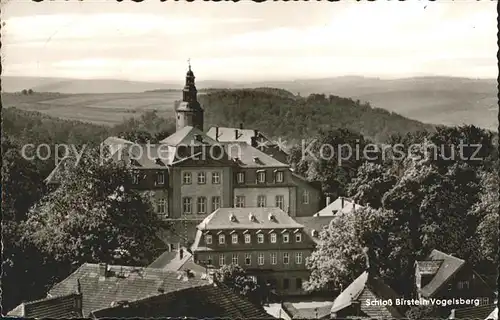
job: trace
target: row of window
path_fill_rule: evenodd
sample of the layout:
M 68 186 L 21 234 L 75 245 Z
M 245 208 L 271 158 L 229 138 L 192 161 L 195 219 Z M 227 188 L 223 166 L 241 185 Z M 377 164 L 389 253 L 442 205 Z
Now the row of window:
M 285 199 L 283 195 L 276 195 L 275 198 L 275 207 L 277 207 L 281 209 L 281 210 L 285 210 L 284 208 L 285 203 Z M 257 207 L 267 207 L 267 196 L 265 195 L 258 195 L 257 198 Z M 242 208 L 245 207 L 245 196 L 236 196 L 234 206 L 238 208 Z M 309 196 L 309 192 L 308 190 L 304 190 L 302 194 L 302 203 L 305 204 L 309 204 L 310 197 Z
M 197 183 L 200 184 L 206 184 L 207 182 L 207 176 L 206 172 L 201 171 L 197 173 Z M 211 180 L 212 184 L 220 184 L 221 182 L 221 176 L 220 172 L 214 171 L 215 172 L 211 172 Z M 192 173 L 190 172 L 183 172 L 182 179 L 183 184 L 192 184 Z
M 257 170 L 257 183 L 266 183 L 266 175 L 267 175 L 265 170 Z M 275 172 L 274 173 L 274 180 L 272 180 L 276 183 L 280 183 L 284 182 L 284 172 L 282 171 L 277 171 Z M 246 179 L 245 172 L 240 172 L 236 173 L 236 183 L 241 184 L 245 183 Z
M 278 253 L 269 253 L 269 260 L 271 265 L 276 265 L 278 262 Z M 303 263 L 303 256 L 302 252 L 296 252 L 294 258 L 295 264 L 299 265 Z M 265 253 L 258 253 L 257 258 L 257 265 L 265 265 Z M 244 264 L 248 266 L 252 265 L 252 253 L 245 253 Z M 282 264 L 290 264 L 290 255 L 287 251 L 282 254 Z M 232 254 L 231 260 L 230 264 L 239 265 L 239 254 Z M 225 254 L 219 254 L 219 266 L 225 265 L 227 263 Z M 206 262 L 209 266 L 213 264 L 212 256 L 208 254 Z
M 197 197 L 196 200 L 196 213 L 201 214 L 206 214 L 207 212 L 207 198 L 205 197 Z M 190 197 L 184 197 L 182 200 L 182 209 L 184 214 L 190 214 L 194 213 L 193 210 L 193 199 Z M 211 197 L 211 208 L 212 212 L 220 208 L 221 206 L 221 197 L 219 196 L 215 196 Z
M 231 235 L 231 244 L 238 244 L 239 236 L 236 232 Z M 290 243 L 290 237 L 289 233 L 282 233 L 282 243 Z M 272 232 L 269 236 L 270 243 L 277 243 L 277 233 Z M 222 234 L 219 234 L 218 239 L 218 244 L 226 244 L 226 235 Z M 247 233 L 244 236 L 244 244 L 251 244 L 251 234 Z M 264 243 L 264 233 L 257 233 L 257 243 Z M 205 243 L 209 245 L 213 243 L 212 235 L 208 234 L 205 237 Z M 295 242 L 302 242 L 302 233 L 295 233 Z
M 165 174 L 162 172 L 157 172 L 155 182 L 156 185 L 164 185 L 165 183 Z M 140 174 L 138 173 L 134 173 L 132 176 L 132 183 L 135 184 L 139 184 L 140 180 Z

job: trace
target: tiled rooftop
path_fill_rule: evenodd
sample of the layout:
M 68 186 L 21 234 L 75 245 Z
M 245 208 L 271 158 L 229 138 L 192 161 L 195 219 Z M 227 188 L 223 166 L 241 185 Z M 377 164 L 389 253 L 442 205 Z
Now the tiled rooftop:
M 76 291 L 77 281 L 80 281 L 81 291 L 83 298 L 82 308 L 84 316 L 88 316 L 92 311 L 104 308 L 110 307 L 112 303 L 118 303 L 121 301 L 133 301 L 157 294 L 161 291 L 166 292 L 183 288 L 187 288 L 205 285 L 206 281 L 194 278 L 187 279 L 179 275 L 179 273 L 166 271 L 160 269 L 122 266 L 108 266 L 108 275 L 105 277 L 100 276 L 100 265 L 96 264 L 84 264 L 78 269 L 64 280 L 53 287 L 49 292 L 50 295 L 65 295 Z
M 12 317 L 37 318 L 51 318 L 55 319 L 60 318 L 64 319 L 73 318 L 81 318 L 82 316 L 81 304 L 80 303 L 82 298 L 80 294 L 76 293 L 70 293 L 65 295 L 50 297 L 34 301 L 23 303 L 7 314 L 7 316 Z

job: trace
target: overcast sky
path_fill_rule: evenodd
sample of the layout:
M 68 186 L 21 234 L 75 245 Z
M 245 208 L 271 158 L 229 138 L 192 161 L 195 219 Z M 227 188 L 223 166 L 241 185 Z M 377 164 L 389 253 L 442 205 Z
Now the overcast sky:
M 191 3 L 152 0 L 139 3 L 98 0 L 39 2 L 29 0 L 11 0 L 2 5 L 2 45 L 3 70 L 5 75 L 84 78 L 105 78 L 148 81 L 169 80 L 177 81 L 187 68 L 187 59 L 191 58 L 192 66 L 199 80 L 272 80 L 359 75 L 386 78 L 431 75 L 445 75 L 478 78 L 497 78 L 496 1 L 459 0 L 454 2 L 445 0 L 434 2 L 410 0 L 405 2 L 387 1 L 363 2 L 277 2 L 259 3 L 243 0 L 238 3 L 226 2 L 213 3 L 200 1 Z

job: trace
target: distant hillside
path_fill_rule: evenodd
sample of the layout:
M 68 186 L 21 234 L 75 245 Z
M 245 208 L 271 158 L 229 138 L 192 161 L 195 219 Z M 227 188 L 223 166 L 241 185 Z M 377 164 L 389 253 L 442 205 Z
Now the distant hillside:
M 317 131 L 320 127 L 341 128 L 351 129 L 377 141 L 383 141 L 390 135 L 394 133 L 403 133 L 427 130 L 433 130 L 433 127 L 388 111 L 383 109 L 373 108 L 368 104 L 354 101 L 350 99 L 335 96 L 313 95 L 306 98 L 295 97 L 292 93 L 285 95 L 283 91 L 242 89 L 238 90 L 218 90 L 201 96 L 200 100 L 205 107 L 205 121 L 207 127 L 214 125 L 225 126 L 237 126 L 242 122 L 245 127 L 258 129 L 274 137 L 284 137 L 288 139 L 299 139 L 306 138 Z
M 448 77 L 423 77 L 392 80 L 351 76 L 343 77 L 286 81 L 238 82 L 208 80 L 198 79 L 197 84 L 198 89 L 203 93 L 205 89 L 224 88 L 231 89 L 254 88 L 278 88 L 290 91 L 294 95 L 306 96 L 312 93 L 322 93 L 351 98 L 355 100 L 368 101 L 372 106 L 389 110 L 410 118 L 429 123 L 451 125 L 472 124 L 493 130 L 498 130 L 497 115 L 498 111 L 497 100 L 497 82 L 493 79 L 471 79 Z M 153 91 L 157 92 L 177 90 L 182 88 L 182 78 L 177 82 L 143 82 L 116 80 L 82 80 L 55 78 L 4 77 L 2 79 L 2 91 L 7 92 L 18 92 L 25 88 L 40 92 L 81 93 L 138 93 L 146 91 Z

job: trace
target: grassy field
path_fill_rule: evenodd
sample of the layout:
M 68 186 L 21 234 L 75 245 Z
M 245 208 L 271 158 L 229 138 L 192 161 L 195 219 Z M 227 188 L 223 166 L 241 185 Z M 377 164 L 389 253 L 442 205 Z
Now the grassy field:
M 181 96 L 181 92 L 147 92 L 143 93 L 82 94 L 35 93 L 31 95 L 25 95 L 14 93 L 2 93 L 2 101 L 4 107 L 15 107 L 23 110 L 36 111 L 55 117 L 71 120 L 78 120 L 86 122 L 111 126 L 121 122 L 127 118 L 139 116 L 146 111 L 156 110 L 160 116 L 169 118 L 174 116 L 174 104 Z

